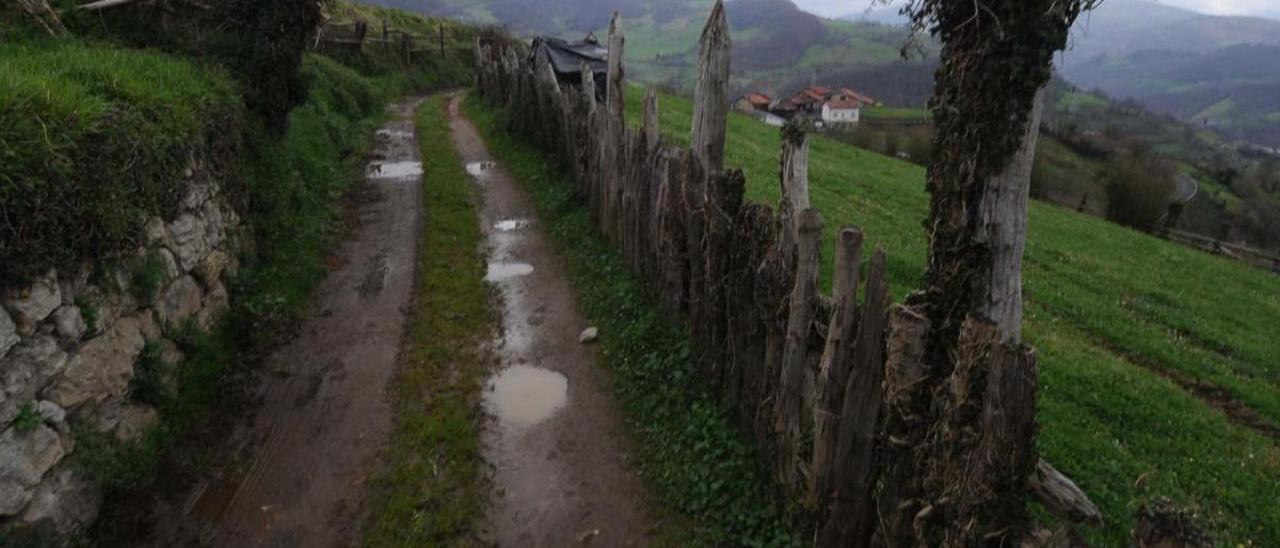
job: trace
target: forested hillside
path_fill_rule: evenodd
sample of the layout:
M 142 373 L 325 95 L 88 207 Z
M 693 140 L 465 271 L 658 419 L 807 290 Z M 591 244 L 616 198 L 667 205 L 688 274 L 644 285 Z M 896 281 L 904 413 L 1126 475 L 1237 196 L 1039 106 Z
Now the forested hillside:
M 902 61 L 901 49 L 907 37 L 905 29 L 877 23 L 829 20 L 800 10 L 789 0 L 736 0 L 725 5 L 734 33 L 733 92 L 757 90 L 777 96 L 816 81 L 828 86 L 856 88 L 889 104 L 923 104 L 931 92 L 932 70 L 928 52 L 918 52 L 911 61 Z M 682 91 L 691 91 L 698 33 L 711 2 L 706 0 L 517 0 L 500 2 L 489 0 L 363 0 L 369 2 L 484 24 L 500 24 L 521 35 L 548 34 L 577 40 L 590 32 L 602 37 L 612 12 L 621 13 L 628 36 L 626 48 L 632 78 Z

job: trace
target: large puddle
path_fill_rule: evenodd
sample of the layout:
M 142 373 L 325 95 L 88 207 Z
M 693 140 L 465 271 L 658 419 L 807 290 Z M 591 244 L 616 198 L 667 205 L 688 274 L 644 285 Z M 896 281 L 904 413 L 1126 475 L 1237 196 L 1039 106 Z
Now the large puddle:
M 485 175 L 485 173 L 493 167 L 495 163 L 491 161 L 486 161 L 482 162 L 474 162 L 466 164 L 465 168 L 468 174 L 476 178 L 479 178 Z
M 523 230 L 529 227 L 532 223 L 532 221 L 525 219 L 508 219 L 495 223 L 494 227 L 496 231 L 505 232 L 511 232 Z
M 401 162 L 391 162 L 379 164 L 371 164 L 369 170 L 369 177 L 375 179 L 404 179 L 416 177 L 423 175 L 423 163 L 416 161 L 405 161 Z
M 376 135 L 383 138 L 390 139 L 407 140 L 415 138 L 415 133 L 412 131 L 383 128 L 376 131 Z
M 502 281 L 531 274 L 535 268 L 531 265 L 526 263 L 513 263 L 493 262 L 488 264 L 485 280 L 489 282 L 495 282 Z
M 485 404 L 490 413 L 506 425 L 522 428 L 532 426 L 549 418 L 565 405 L 567 398 L 567 378 L 562 374 L 544 369 L 522 365 L 516 365 L 504 370 L 489 381 L 489 389 L 485 398 Z

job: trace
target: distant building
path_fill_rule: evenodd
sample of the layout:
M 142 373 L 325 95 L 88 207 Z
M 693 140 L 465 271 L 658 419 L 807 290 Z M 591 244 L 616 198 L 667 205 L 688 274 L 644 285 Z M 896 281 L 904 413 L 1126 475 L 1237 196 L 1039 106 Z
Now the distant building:
M 751 114 L 752 117 L 768 125 L 776 127 L 781 127 L 785 125 L 786 119 L 771 112 L 765 111 L 758 111 Z
M 745 113 L 749 113 L 761 111 L 768 111 L 773 102 L 769 96 L 762 93 L 753 92 L 745 95 L 738 99 L 734 105 L 735 110 Z
M 781 126 L 788 120 L 800 117 L 820 128 L 822 127 L 857 124 L 861 121 L 861 108 L 880 104 L 867 95 L 845 88 L 833 92 L 831 88 L 816 85 L 806 87 L 783 99 L 771 100 L 769 96 L 758 92 L 747 93 L 734 102 L 734 109 L 746 113 L 770 125 Z
M 847 98 L 835 98 L 824 102 L 822 109 L 822 121 L 829 125 L 834 124 L 856 124 L 860 122 L 863 103 L 857 99 Z

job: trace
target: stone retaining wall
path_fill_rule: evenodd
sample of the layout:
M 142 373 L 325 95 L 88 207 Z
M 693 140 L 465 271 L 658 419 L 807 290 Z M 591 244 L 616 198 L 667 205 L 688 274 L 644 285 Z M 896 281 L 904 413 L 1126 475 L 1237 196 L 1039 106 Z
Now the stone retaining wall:
M 147 373 L 152 384 L 173 391 L 184 356 L 169 335 L 192 324 L 208 331 L 230 306 L 225 279 L 237 269 L 236 248 L 247 236 L 237 214 L 222 194 L 221 183 L 195 158 L 179 183 L 184 189 L 180 212 L 172 219 L 151 218 L 146 221 L 143 243 L 131 258 L 112 264 L 85 264 L 75 272 L 50 271 L 27 286 L 0 290 L 0 434 L 0 528 L 50 525 L 64 535 L 92 522 L 101 502 L 101 491 L 71 465 L 77 446 L 72 426 L 111 434 L 123 442 L 136 439 L 158 422 L 157 409 L 138 401 L 132 389 L 137 368 L 145 349 L 152 366 Z

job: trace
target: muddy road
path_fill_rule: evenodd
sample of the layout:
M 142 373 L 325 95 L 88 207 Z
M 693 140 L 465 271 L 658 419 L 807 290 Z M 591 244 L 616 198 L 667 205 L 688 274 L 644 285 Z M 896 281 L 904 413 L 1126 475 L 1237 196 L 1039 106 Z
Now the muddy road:
M 637 546 L 647 544 L 651 524 L 642 504 L 643 490 L 627 459 L 627 444 L 622 431 L 622 422 L 612 400 L 608 376 L 594 347 L 579 342 L 579 335 L 588 326 L 578 307 L 563 264 L 542 231 L 529 197 L 490 155 L 474 126 L 459 113 L 459 97 L 449 103 L 450 122 L 456 148 L 484 196 L 479 216 L 490 247 L 488 280 L 498 288 L 501 297 L 502 339 L 496 343 L 502 364 L 487 385 L 483 402 L 490 419 L 483 432 L 486 457 L 492 468 L 493 495 L 483 530 L 486 539 L 499 546 L 555 547 L 588 544 L 599 546 Z
M 314 292 L 311 310 L 297 337 L 270 357 L 260 390 L 262 403 L 250 427 L 239 438 L 238 460 L 198 488 L 188 502 L 188 518 L 204 525 L 203 543 L 231 547 L 347 546 L 358 542 L 361 504 L 369 478 L 377 468 L 378 455 L 388 443 L 393 417 L 386 390 L 394 375 L 415 284 L 416 256 L 420 231 L 422 169 L 412 116 L 418 101 L 409 100 L 391 105 L 392 120 L 377 134 L 376 156 L 363 187 L 357 191 L 355 229 L 335 255 L 335 267 Z

